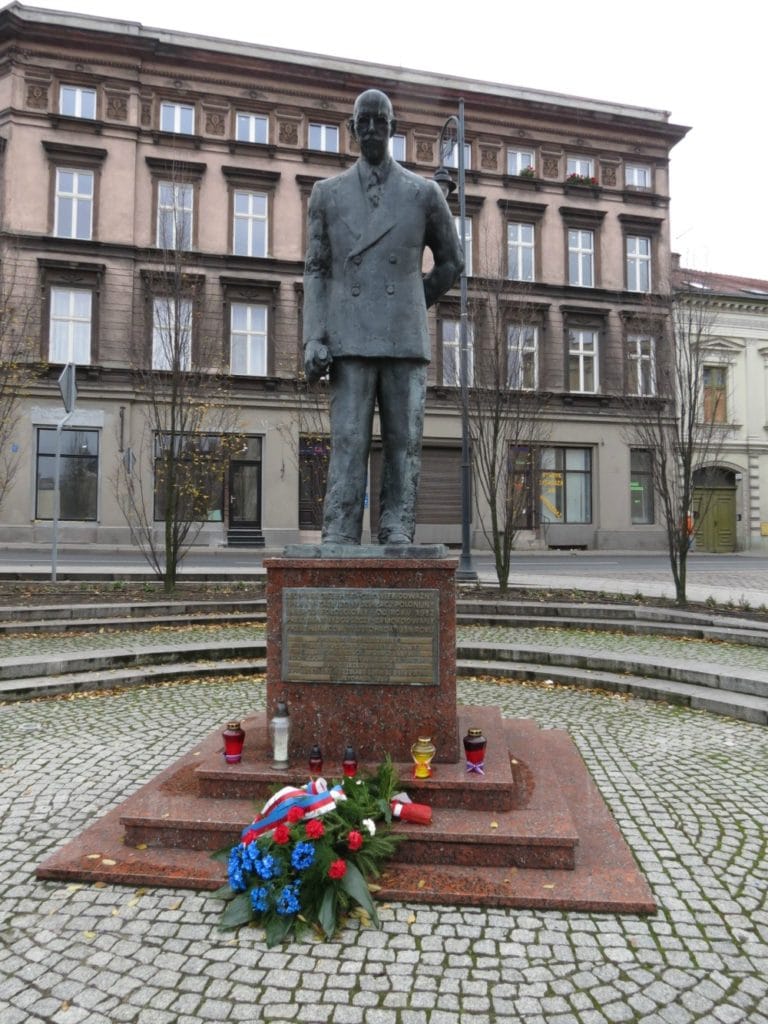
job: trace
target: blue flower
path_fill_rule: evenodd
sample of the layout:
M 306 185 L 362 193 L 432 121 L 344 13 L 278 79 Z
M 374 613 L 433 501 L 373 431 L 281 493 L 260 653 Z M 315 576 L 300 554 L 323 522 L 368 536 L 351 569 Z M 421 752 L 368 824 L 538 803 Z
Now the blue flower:
M 246 889 L 246 885 L 243 872 L 242 857 L 242 846 L 235 846 L 230 853 L 228 863 L 228 881 L 231 889 L 235 892 L 241 892 Z
M 291 856 L 291 863 L 294 868 L 299 871 L 305 870 L 311 866 L 314 861 L 315 855 L 315 848 L 312 843 L 304 842 L 299 842 L 294 849 Z
M 298 884 L 285 886 L 282 890 L 277 900 L 276 907 L 277 913 L 285 916 L 297 913 L 300 908 L 298 896 Z
M 242 856 L 242 862 L 245 870 L 252 871 L 256 870 L 258 861 L 261 855 L 259 848 L 254 841 L 244 846 Z
M 269 906 L 269 897 L 268 890 L 264 887 L 259 887 L 251 890 L 251 902 L 254 912 L 265 912 Z
M 255 864 L 255 869 L 260 878 L 267 880 L 275 877 L 280 873 L 280 869 L 272 855 L 267 854 L 261 856 Z

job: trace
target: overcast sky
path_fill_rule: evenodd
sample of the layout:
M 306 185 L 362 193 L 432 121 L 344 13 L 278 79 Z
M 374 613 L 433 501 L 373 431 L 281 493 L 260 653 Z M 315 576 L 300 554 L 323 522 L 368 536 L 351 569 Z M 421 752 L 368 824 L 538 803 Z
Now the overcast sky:
M 692 127 L 688 135 L 672 152 L 672 248 L 681 254 L 684 267 L 768 280 L 768 259 L 766 255 L 768 152 L 765 72 L 768 43 L 768 6 L 761 0 L 730 0 L 725 5 L 691 0 L 647 0 L 633 5 L 619 0 L 551 0 L 528 3 L 481 0 L 457 3 L 452 0 L 394 0 L 369 6 L 357 0 L 249 0 L 217 0 L 213 3 L 184 0 L 50 0 L 28 6 L 93 14 L 187 32 L 389 64 L 670 111 L 672 122 Z

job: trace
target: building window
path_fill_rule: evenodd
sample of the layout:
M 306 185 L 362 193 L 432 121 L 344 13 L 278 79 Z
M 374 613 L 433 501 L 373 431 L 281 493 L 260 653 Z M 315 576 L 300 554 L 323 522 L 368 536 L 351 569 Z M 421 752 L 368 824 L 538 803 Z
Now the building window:
M 580 287 L 594 287 L 594 280 L 595 235 L 593 230 L 570 228 L 568 232 L 568 273 L 569 284 Z
M 164 181 L 159 181 L 157 191 L 158 200 L 157 209 L 157 247 L 185 251 L 191 249 L 193 236 L 193 213 L 194 191 L 193 185 Z
M 233 251 L 235 255 L 254 257 L 267 257 L 268 223 L 268 196 L 264 193 L 245 191 L 235 191 L 233 195 L 234 220 L 233 225 Z
M 230 330 L 230 371 L 233 375 L 266 376 L 267 372 L 267 305 L 235 302 L 231 304 Z
M 625 187 L 632 188 L 643 189 L 647 190 L 651 188 L 651 167 L 647 165 L 629 163 L 625 165 Z
M 81 365 L 90 365 L 91 358 L 92 291 L 88 289 L 77 289 L 58 287 L 51 287 L 50 293 L 49 356 L 49 362 L 56 364 L 65 364 L 71 362 Z
M 534 526 L 533 475 L 534 451 L 529 447 L 511 445 L 508 454 L 508 511 L 515 529 L 531 530 Z
M 178 299 L 166 296 L 160 296 L 153 299 L 152 369 L 164 371 L 188 371 L 191 366 L 193 303 L 189 298 Z
M 507 333 L 507 384 L 510 389 L 517 390 L 536 390 L 538 386 L 538 327 L 530 325 L 509 325 Z
M 85 119 L 96 119 L 96 103 L 97 95 L 95 89 L 71 85 L 61 85 L 59 93 L 59 113 L 63 115 Z
M 194 134 L 195 109 L 193 105 L 169 102 L 162 102 L 160 108 L 160 130 L 164 132 L 189 135 Z
M 704 422 L 713 423 L 719 424 L 727 422 L 727 368 L 723 366 L 703 366 L 703 375 Z
M 648 525 L 654 523 L 654 497 L 651 454 L 648 450 L 632 449 L 630 453 L 630 493 L 631 521 L 633 525 Z
M 224 485 L 224 467 L 227 461 L 227 435 L 195 434 L 174 437 L 169 432 L 155 434 L 154 487 L 154 520 L 164 521 L 167 498 L 166 480 L 172 462 L 174 473 L 174 487 L 177 507 L 174 511 L 178 520 L 192 522 L 210 521 L 223 522 Z
M 531 150 L 512 148 L 507 148 L 507 171 L 508 175 L 519 176 L 524 173 L 528 176 L 532 176 L 535 172 L 535 153 Z
M 309 123 L 308 144 L 310 149 L 324 152 L 339 153 L 339 130 L 338 126 L 318 123 Z
M 473 266 L 472 225 L 472 218 L 466 215 L 464 225 L 465 229 L 464 242 L 463 246 L 465 265 L 464 272 L 468 278 L 473 274 Z M 461 241 L 461 220 L 460 216 L 455 216 L 454 219 L 459 240 Z
M 403 134 L 396 134 L 390 137 L 389 144 L 389 151 L 393 159 L 399 162 L 405 162 L 406 158 L 406 136 Z
M 59 468 L 59 519 L 73 521 L 95 521 L 97 517 L 99 436 L 96 430 L 66 429 L 61 430 Z M 54 519 L 56 430 L 51 428 L 37 428 L 36 486 L 35 518 L 42 520 Z
M 651 239 L 645 236 L 627 235 L 625 239 L 626 251 L 626 271 L 627 287 L 629 291 L 646 293 L 651 291 Z
M 268 140 L 268 117 L 264 115 L 238 112 L 236 116 L 236 141 L 250 143 L 266 144 Z
M 84 239 L 88 240 L 92 238 L 93 204 L 94 190 L 94 172 L 64 168 L 56 168 L 54 234 L 59 237 Z
M 593 179 L 595 172 L 595 164 L 592 158 L 581 156 L 568 156 L 566 162 L 566 176 L 567 178 L 573 175 L 583 178 Z
M 627 337 L 629 372 L 629 393 L 639 397 L 648 397 L 656 395 L 655 339 L 648 335 L 634 334 Z
M 599 386 L 598 361 L 598 331 L 594 329 L 568 329 L 568 386 L 570 392 L 579 393 L 597 393 Z
M 533 282 L 535 273 L 535 242 L 534 225 L 529 223 L 509 222 L 507 226 L 507 246 L 508 278 L 512 280 Z
M 542 448 L 540 459 L 539 488 L 541 522 L 546 523 L 590 523 L 592 519 L 591 508 L 591 448 Z
M 458 145 L 453 145 L 445 157 L 444 165 L 448 168 L 458 169 Z M 468 171 L 471 167 L 471 143 L 465 142 L 464 147 L 464 169 Z
M 458 387 L 461 383 L 460 321 L 459 319 L 443 319 L 441 327 L 442 351 L 442 384 L 446 386 Z M 467 384 L 471 387 L 473 379 L 473 324 L 467 324 Z

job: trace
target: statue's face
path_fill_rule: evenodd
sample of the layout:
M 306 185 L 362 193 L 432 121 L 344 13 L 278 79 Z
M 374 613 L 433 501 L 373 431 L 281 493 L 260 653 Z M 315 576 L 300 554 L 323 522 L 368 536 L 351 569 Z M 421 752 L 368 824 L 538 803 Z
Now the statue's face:
M 388 151 L 388 141 L 393 129 L 392 109 L 386 96 L 373 89 L 359 97 L 354 109 L 352 121 L 354 133 L 358 141 L 363 155 L 368 162 L 375 165 L 381 163 Z

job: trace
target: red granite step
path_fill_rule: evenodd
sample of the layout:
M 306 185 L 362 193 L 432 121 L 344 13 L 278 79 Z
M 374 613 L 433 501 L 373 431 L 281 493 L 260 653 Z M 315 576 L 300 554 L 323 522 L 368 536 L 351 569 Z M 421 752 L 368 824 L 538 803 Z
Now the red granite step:
M 428 903 L 453 903 L 480 906 L 534 907 L 641 913 L 655 910 L 654 898 L 568 734 L 555 730 L 539 731 L 533 722 L 510 720 L 503 723 L 511 758 L 530 772 L 526 805 L 511 815 L 528 816 L 528 832 L 533 835 L 534 815 L 549 823 L 550 837 L 565 845 L 570 834 L 568 821 L 574 823 L 579 845 L 573 845 L 574 870 L 559 870 L 552 867 L 490 866 L 476 862 L 418 864 L 392 860 L 380 881 L 379 899 Z M 199 827 L 211 843 L 223 819 L 195 796 L 194 770 L 200 762 L 220 749 L 221 739 L 217 730 L 117 808 L 112 810 L 39 865 L 37 875 L 40 879 L 215 890 L 225 878 L 225 867 L 203 850 L 151 846 L 142 842 L 135 847 L 126 845 L 122 818 L 138 824 L 138 817 L 166 823 L 168 839 L 176 831 Z M 465 812 L 481 847 L 497 845 L 487 837 L 507 828 L 503 817 L 479 812 Z M 222 823 L 238 832 L 254 810 L 248 801 L 221 801 L 231 811 Z M 430 827 L 411 826 L 419 831 L 400 850 L 421 845 Z M 435 810 L 434 836 L 439 836 L 445 812 Z M 194 804 L 206 812 L 192 818 Z M 504 836 L 507 849 L 514 845 L 509 834 Z M 548 850 L 540 836 L 541 849 Z
M 511 766 L 502 717 L 498 708 L 470 708 L 459 706 L 457 731 L 462 737 L 470 727 L 481 727 L 488 742 L 485 775 L 467 774 L 464 759 L 457 763 L 435 765 L 431 780 L 413 779 L 411 762 L 397 764 L 400 779 L 413 800 L 432 806 L 503 811 L 520 805 L 525 798 L 528 783 L 524 765 L 516 773 Z M 250 717 L 242 723 L 246 738 L 241 763 L 228 766 L 218 751 L 202 759 L 195 773 L 201 796 L 220 798 L 248 798 L 263 802 L 278 785 L 304 785 L 309 778 L 307 765 L 291 765 L 287 772 L 271 769 L 265 716 L 261 714 Z M 341 775 L 340 750 L 335 764 L 326 750 L 325 774 L 329 777 Z M 374 765 L 361 765 L 362 774 L 376 770 Z

